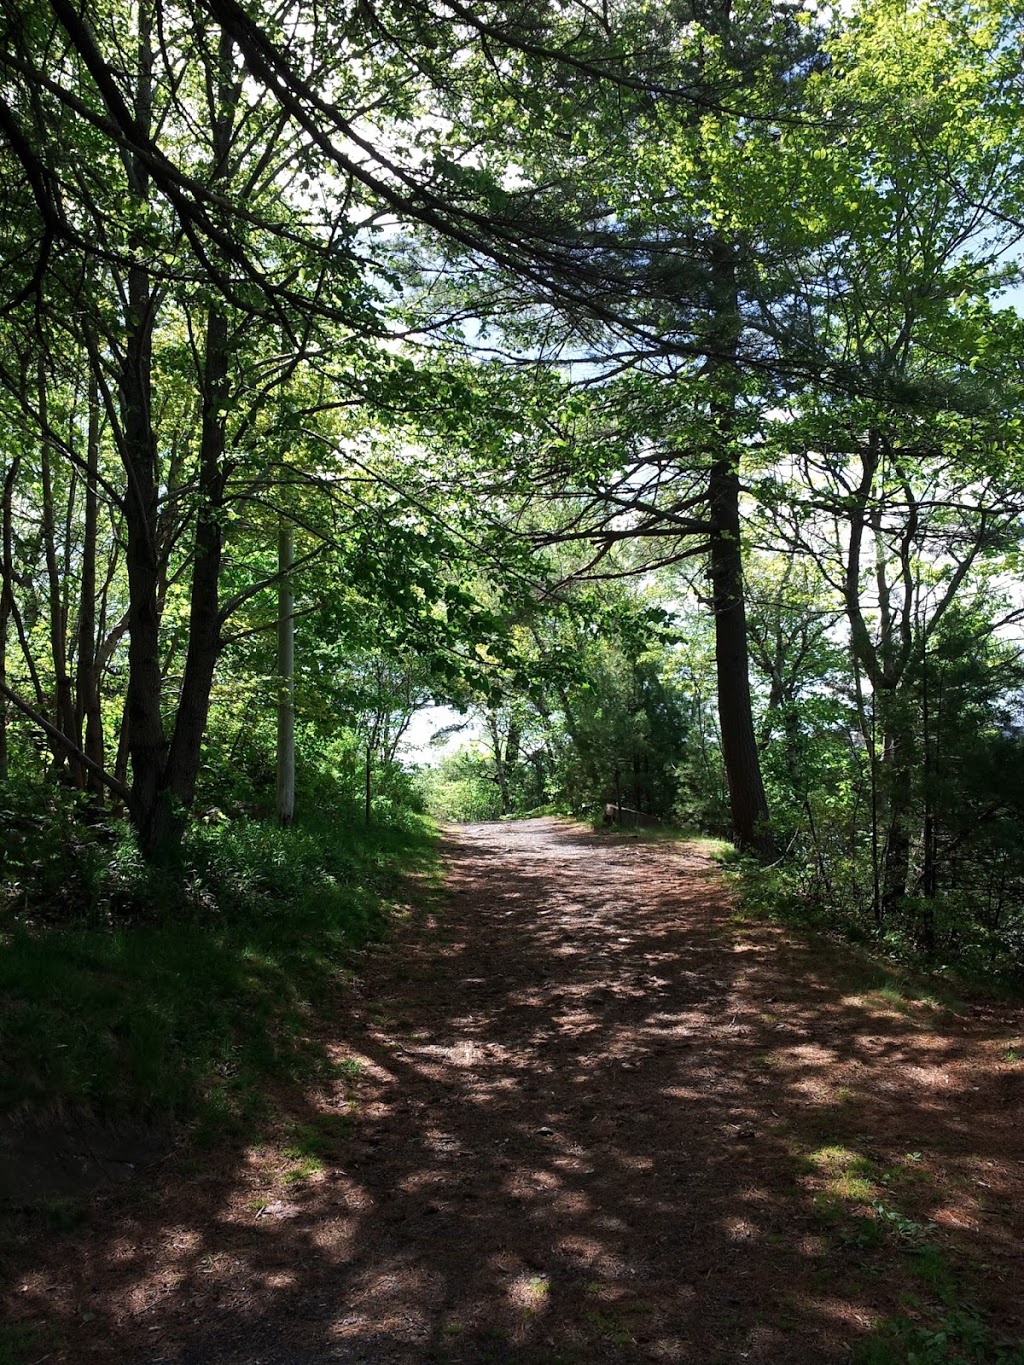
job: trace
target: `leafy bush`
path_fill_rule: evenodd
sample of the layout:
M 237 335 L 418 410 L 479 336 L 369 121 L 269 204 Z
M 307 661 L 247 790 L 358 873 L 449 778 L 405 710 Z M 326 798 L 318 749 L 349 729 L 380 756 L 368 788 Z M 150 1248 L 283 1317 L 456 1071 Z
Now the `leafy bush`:
M 483 821 L 499 819 L 502 813 L 501 794 L 492 776 L 493 764 L 470 748 L 465 748 L 447 758 L 438 767 L 421 769 L 417 775 L 417 782 L 427 812 L 436 819 L 464 822 Z

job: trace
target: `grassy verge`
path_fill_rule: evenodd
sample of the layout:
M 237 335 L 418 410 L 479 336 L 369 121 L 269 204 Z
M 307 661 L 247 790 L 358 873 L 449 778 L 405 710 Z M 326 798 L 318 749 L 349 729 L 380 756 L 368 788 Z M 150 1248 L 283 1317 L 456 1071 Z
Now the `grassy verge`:
M 1006 1337 L 1007 1306 L 1014 1298 L 996 1254 L 991 1265 L 975 1247 L 932 1218 L 936 1209 L 973 1199 L 976 1182 L 955 1162 L 941 1160 L 940 1138 L 926 1125 L 912 1145 L 921 1149 L 881 1157 L 869 1093 L 859 1094 L 855 1084 L 833 1088 L 830 1103 L 797 1119 L 790 1134 L 791 1154 L 812 1202 L 814 1229 L 830 1250 L 822 1286 L 837 1278 L 866 1300 L 887 1305 L 852 1351 L 852 1365 L 1024 1365 L 1024 1342 Z M 811 949 L 837 999 L 855 998 L 866 1010 L 903 1016 L 915 1029 L 946 1031 L 981 1003 L 989 1045 L 998 1046 L 1002 1028 L 1002 1063 L 1014 1065 L 1023 1054 L 1015 1013 L 999 1006 L 1020 998 L 1019 983 L 992 973 L 983 979 L 966 964 L 942 966 L 902 942 L 897 956 L 889 939 L 868 937 L 857 925 L 795 896 L 784 869 L 764 868 L 725 849 L 719 859 L 739 896 L 733 918 L 739 935 L 769 921 L 785 923 L 793 938 Z
M 928 998 L 956 1007 L 957 1000 L 982 999 L 1024 1003 L 1024 968 L 1019 961 L 1010 962 L 1005 954 L 993 956 L 966 948 L 959 955 L 927 953 L 915 944 L 906 925 L 892 925 L 883 932 L 872 925 L 865 907 L 856 913 L 828 906 L 802 895 L 792 868 L 776 864 L 768 868 L 738 853 L 732 846 L 724 843 L 714 855 L 737 891 L 740 905 L 738 919 L 781 922 L 847 942 L 865 970 L 877 978 L 876 988 L 912 998 Z
M 726 862 L 732 850 L 732 845 L 721 839 L 703 833 L 694 827 L 673 825 L 667 822 L 651 825 L 634 827 L 605 822 L 602 814 L 595 814 L 589 822 L 594 832 L 613 838 L 618 837 L 649 844 L 685 844 L 693 846 L 696 851 L 718 862 Z
M 854 1365 L 1024 1365 L 1024 1346 L 994 1338 L 976 1306 L 968 1304 L 950 1307 L 927 1328 L 906 1318 L 896 1318 L 880 1323 L 870 1339 L 860 1347 L 854 1357 Z
M 261 1104 L 260 1087 L 271 1078 L 312 1074 L 322 1062 L 307 1038 L 315 1009 L 346 979 L 346 953 L 383 933 L 405 877 L 435 869 L 434 833 L 427 821 L 408 815 L 399 823 L 366 828 L 318 817 L 290 830 L 247 819 L 199 826 L 189 835 L 184 893 L 179 879 L 174 895 L 140 867 L 121 873 L 119 898 L 86 914 L 47 916 L 36 903 L 20 912 L 7 878 L 8 910 L 0 925 L 0 1110 L 28 1116 L 81 1112 L 100 1119 L 186 1120 L 209 1132 L 239 1125 Z

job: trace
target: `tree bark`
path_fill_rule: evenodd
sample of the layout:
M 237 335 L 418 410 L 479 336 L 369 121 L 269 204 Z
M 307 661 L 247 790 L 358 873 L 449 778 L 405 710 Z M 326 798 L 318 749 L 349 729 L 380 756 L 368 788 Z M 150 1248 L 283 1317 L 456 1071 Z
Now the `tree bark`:
M 723 757 L 729 791 L 734 839 L 737 847 L 770 858 L 774 850 L 752 714 L 747 633 L 740 534 L 738 472 L 731 458 L 723 458 L 712 464 L 709 487 L 709 503 L 713 527 L 710 544 L 710 574 L 715 627 L 718 708 Z
M 495 763 L 495 780 L 500 794 L 502 815 L 511 814 L 511 798 L 506 761 L 507 749 L 503 743 L 497 710 L 488 710 L 486 719 L 491 741 L 491 745 Z
M 129 486 L 125 500 L 126 564 L 129 587 L 129 668 L 126 708 L 132 777 L 131 811 L 145 857 L 158 859 L 168 852 L 173 835 L 170 801 L 165 782 L 167 743 L 162 716 L 162 678 L 159 649 L 159 605 L 160 571 L 157 541 L 158 488 L 156 447 L 150 418 L 153 305 L 148 276 L 144 268 L 136 265 L 129 274 L 129 314 L 121 375 L 122 451 Z
M 295 801 L 295 722 L 294 699 L 294 598 L 290 575 L 294 557 L 293 528 L 289 523 L 282 522 L 279 532 L 278 563 L 279 574 L 278 635 L 277 774 L 277 816 L 280 824 L 289 825 L 294 821 Z M 367 752 L 367 803 L 369 799 L 369 746 Z M 369 808 L 367 804 L 367 824 L 369 820 Z
M 220 580 L 223 557 L 226 425 L 229 368 L 228 323 L 222 307 L 212 303 L 207 314 L 201 382 L 202 408 L 188 642 L 173 732 L 168 744 L 160 712 L 161 674 L 158 645 L 163 592 L 158 493 L 158 464 L 150 411 L 151 352 L 154 300 L 148 276 L 143 266 L 133 266 L 129 275 L 130 318 L 122 382 L 129 491 L 126 503 L 127 563 L 131 595 L 127 732 L 133 772 L 132 807 L 142 850 L 152 860 L 165 861 L 176 856 L 184 828 L 184 815 L 194 798 L 216 664 L 221 648 Z M 233 121 L 231 43 L 223 37 L 220 45 L 214 149 L 216 175 L 225 175 Z M 140 76 L 137 118 L 141 127 L 148 126 L 151 79 L 151 11 L 140 11 Z M 135 164 L 136 190 L 144 200 L 148 185 L 144 166 Z
M 0 684 L 7 685 L 7 649 L 8 627 L 12 612 L 13 600 L 13 491 L 20 466 L 20 456 L 14 456 L 6 473 L 3 485 L 0 540 L 0 619 Z M 6 781 L 9 774 L 8 720 L 8 701 L 4 696 L 0 701 L 0 781 Z
M 121 454 L 128 483 L 124 506 L 126 540 L 125 559 L 129 588 L 127 723 L 132 776 L 130 809 L 144 857 L 152 861 L 168 861 L 176 853 L 176 823 L 166 781 L 167 740 L 162 719 L 162 679 L 159 648 L 161 566 L 159 552 L 159 507 L 158 456 L 152 420 L 152 342 L 157 304 L 147 267 L 142 262 L 144 243 L 139 240 L 137 261 L 130 266 L 127 278 L 127 310 L 119 378 L 121 421 Z M 135 115 L 141 130 L 148 133 L 152 118 L 152 8 L 143 0 L 138 14 L 138 65 Z M 128 169 L 133 193 L 141 204 L 149 198 L 149 173 L 142 158 L 135 158 Z
M 40 450 L 40 470 L 42 505 L 42 541 L 46 568 L 49 636 L 54 680 L 52 720 L 54 727 L 80 748 L 73 686 L 67 655 L 67 625 L 62 578 L 57 553 L 55 494 L 50 444 L 44 434 Z M 54 767 L 59 770 L 67 762 L 75 785 L 84 786 L 85 772 L 65 751 L 58 746 L 54 748 Z M 37 375 L 39 411 L 44 432 L 48 425 L 48 396 L 44 364 L 40 358 Z
M 711 258 L 715 299 L 709 350 L 708 379 L 712 389 L 710 412 L 716 448 L 709 473 L 708 502 L 710 517 L 709 573 L 715 626 L 717 694 L 723 760 L 728 787 L 735 846 L 767 859 L 775 852 L 753 721 L 749 676 L 749 657 L 744 588 L 740 512 L 740 482 L 737 456 L 733 452 L 736 398 L 736 375 L 742 323 L 734 251 L 728 242 L 720 239 L 713 244 Z
M 167 766 L 167 786 L 179 811 L 185 811 L 193 801 L 208 717 L 215 668 L 221 647 L 221 629 L 219 592 L 223 550 L 223 534 L 225 423 L 224 411 L 228 385 L 228 326 L 222 312 L 213 304 L 208 315 L 206 328 L 198 489 L 188 641 L 180 695 Z
M 96 574 L 98 518 L 99 401 L 94 380 L 89 399 L 81 579 L 77 641 L 77 678 L 76 717 L 77 733 L 83 737 L 83 751 L 99 767 L 104 767 L 105 753 L 97 652 L 96 604 L 97 596 Z M 94 772 L 85 771 L 85 787 L 98 801 L 105 789 Z

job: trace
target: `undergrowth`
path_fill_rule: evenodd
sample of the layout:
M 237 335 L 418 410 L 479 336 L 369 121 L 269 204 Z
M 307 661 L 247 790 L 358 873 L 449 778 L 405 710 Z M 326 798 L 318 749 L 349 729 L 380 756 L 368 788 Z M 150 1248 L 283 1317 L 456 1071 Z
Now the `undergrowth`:
M 127 831 L 107 824 L 69 836 L 61 804 L 51 799 L 46 809 L 20 813 L 22 838 L 8 842 L 0 871 L 0 1108 L 15 1115 L 82 1113 L 101 1118 L 192 1119 L 201 1132 L 239 1125 L 259 1103 L 260 1082 L 315 1073 L 323 1061 L 307 1038 L 314 1011 L 346 977 L 346 953 L 383 933 L 404 874 L 433 869 L 434 836 L 427 820 L 405 813 L 370 827 L 317 811 L 287 830 L 270 822 L 214 816 L 196 823 L 187 835 L 182 866 L 174 877 L 145 868 Z
M 742 914 L 754 918 L 776 920 L 837 935 L 862 949 L 872 959 L 880 987 L 900 986 L 912 974 L 927 974 L 938 997 L 957 992 L 1024 1000 L 1024 952 L 1016 942 L 968 932 L 968 924 L 963 925 L 955 950 L 925 949 L 915 937 L 913 915 L 880 926 L 873 923 L 866 906 L 852 909 L 809 893 L 800 866 L 783 861 L 767 867 L 738 853 L 729 845 L 714 854 L 733 881 L 739 893 Z
M 868 1336 L 854 1347 L 852 1365 L 1024 1365 L 1024 1342 L 1006 1339 L 985 1303 L 985 1287 L 964 1258 L 934 1240 L 935 1226 L 927 1215 L 899 1208 L 899 1195 L 928 1180 L 919 1152 L 910 1152 L 889 1168 L 851 1146 L 833 1140 L 797 1156 L 818 1187 L 812 1203 L 817 1223 L 834 1247 L 867 1275 L 903 1288 L 898 1301 L 907 1307 L 875 1322 Z M 863 997 L 869 1005 L 918 1018 L 924 1013 L 960 1015 L 968 1010 L 971 997 L 1019 996 L 1020 979 L 991 969 L 984 977 L 968 955 L 953 965 L 917 948 L 911 935 L 892 925 L 884 932 L 869 932 L 862 921 L 801 893 L 800 880 L 783 863 L 766 868 L 727 849 L 716 854 L 739 892 L 737 923 L 771 920 L 792 925 L 830 955 L 835 990 Z M 1012 1063 L 1016 1048 L 1009 1044 L 1002 1059 Z M 837 951 L 835 939 L 848 940 Z
M 871 1337 L 860 1345 L 854 1355 L 854 1365 L 1024 1365 L 1024 1344 L 1001 1339 L 993 1334 L 982 1313 L 972 1305 L 956 1304 L 948 1308 L 930 1323 L 924 1324 L 905 1317 L 890 1318 L 880 1323 Z

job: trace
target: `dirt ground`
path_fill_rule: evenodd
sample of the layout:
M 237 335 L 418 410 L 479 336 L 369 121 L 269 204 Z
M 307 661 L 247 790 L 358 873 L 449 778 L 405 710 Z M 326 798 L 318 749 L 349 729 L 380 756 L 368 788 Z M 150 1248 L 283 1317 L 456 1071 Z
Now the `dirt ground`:
M 419 1362 L 579 1365 L 601 1361 L 768 1362 L 778 1365 L 849 1360 L 885 1317 L 932 1324 L 957 1311 L 1000 1340 L 1024 1340 L 1024 1022 L 1009 1006 L 945 1005 L 902 997 L 846 948 L 738 919 L 719 872 L 698 845 L 603 834 L 547 819 L 449 829 L 445 892 L 404 920 L 395 941 L 361 958 L 357 983 L 322 1029 L 338 1073 L 335 1086 L 293 1102 L 290 1121 L 255 1148 L 153 1166 L 144 1189 L 106 1189 L 85 1228 L 35 1246 L 11 1290 L 11 1320 L 51 1324 L 40 1359 L 58 1365 L 111 1361 L 137 1365 L 414 1365 Z

